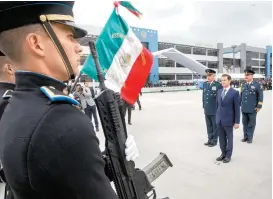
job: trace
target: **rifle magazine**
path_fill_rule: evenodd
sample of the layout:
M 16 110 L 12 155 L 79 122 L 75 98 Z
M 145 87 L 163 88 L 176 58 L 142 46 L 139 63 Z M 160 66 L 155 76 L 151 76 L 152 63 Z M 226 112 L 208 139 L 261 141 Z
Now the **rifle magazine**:
M 151 184 L 154 181 L 168 169 L 168 168 L 173 166 L 171 162 L 167 156 L 167 155 L 163 153 L 159 153 L 161 154 L 154 160 L 146 166 L 143 170 L 145 172 L 148 179 Z

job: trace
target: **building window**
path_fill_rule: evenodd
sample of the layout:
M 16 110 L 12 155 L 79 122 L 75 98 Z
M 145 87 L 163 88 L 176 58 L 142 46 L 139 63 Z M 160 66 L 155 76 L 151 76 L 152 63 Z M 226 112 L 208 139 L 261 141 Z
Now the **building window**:
M 260 74 L 265 75 L 265 69 L 260 69 Z
M 159 61 L 159 67 L 174 67 L 175 66 L 175 62 L 169 59 L 164 58 L 160 58 L 158 59 Z
M 260 53 L 260 59 L 266 59 L 266 54 L 264 53 Z
M 255 58 L 255 59 L 259 59 L 259 53 L 257 52 L 247 51 L 246 54 L 246 58 L 250 59 Z
M 217 70 L 218 66 L 218 62 L 214 62 L 210 61 L 208 63 L 208 68 L 216 68 Z
M 192 80 L 192 75 L 176 75 L 177 80 Z
M 223 60 L 223 64 L 227 66 L 233 66 L 233 59 L 231 58 L 224 58 Z M 235 67 L 240 67 L 240 59 L 235 59 Z
M 174 44 L 166 43 L 158 43 L 158 50 L 162 50 L 170 48 L 174 48 Z
M 246 59 L 251 59 L 252 58 L 251 55 L 251 51 L 246 51 Z
M 204 48 L 194 47 L 193 50 L 193 54 L 200 55 L 206 55 L 206 49 Z
M 251 65 L 254 66 L 259 66 L 259 60 L 251 60 Z
M 223 60 L 223 64 L 226 65 L 233 65 L 233 60 L 230 58 L 224 58 Z
M 252 58 L 260 59 L 259 58 L 259 53 L 257 52 L 252 52 Z
M 176 67 L 184 67 L 182 68 L 186 67 L 178 63 L 176 63 Z
M 259 68 L 252 68 L 253 71 L 257 74 L 259 74 Z
M 88 56 L 81 56 L 80 59 L 80 65 L 83 65 L 87 57 Z
M 218 56 L 218 49 L 208 49 L 207 51 L 207 55 L 210 56 Z
M 246 67 L 251 67 L 252 60 L 250 59 L 246 59 Z
M 189 46 L 176 45 L 176 49 L 181 52 L 187 54 L 191 54 L 191 47 Z
M 175 80 L 175 75 L 169 74 L 171 75 L 164 75 L 160 74 L 159 76 L 159 80 Z
M 260 61 L 260 66 L 265 66 L 265 61 Z

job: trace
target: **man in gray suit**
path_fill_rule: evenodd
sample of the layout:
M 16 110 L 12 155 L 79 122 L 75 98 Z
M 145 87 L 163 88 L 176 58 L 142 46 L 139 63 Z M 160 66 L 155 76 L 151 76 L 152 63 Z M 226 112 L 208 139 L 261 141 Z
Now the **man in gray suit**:
M 96 106 L 95 102 L 92 97 L 92 95 L 90 89 L 91 88 L 85 87 L 81 87 L 74 95 L 74 96 L 79 98 L 81 103 L 81 106 L 87 116 L 90 118 L 92 124 L 92 115 L 93 115 L 95 123 L 96 130 L 97 132 L 99 131 L 99 127 L 98 120 L 96 112 Z

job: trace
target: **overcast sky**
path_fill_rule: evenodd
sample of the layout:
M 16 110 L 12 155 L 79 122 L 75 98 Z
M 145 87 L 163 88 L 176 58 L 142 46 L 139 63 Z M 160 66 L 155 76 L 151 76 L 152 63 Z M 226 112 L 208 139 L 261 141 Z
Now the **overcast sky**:
M 159 37 L 159 41 L 179 43 L 193 45 L 216 47 L 216 42 L 223 42 L 225 47 L 234 44 L 246 43 L 253 46 L 264 47 L 267 45 L 271 45 L 273 29 L 272 20 L 272 2 L 268 1 L 244 1 L 240 2 L 232 1 L 191 2 L 193 1 L 183 2 L 180 0 L 142 0 L 138 1 L 133 1 L 133 5 L 144 14 L 140 20 L 123 9 L 119 10 L 121 14 L 130 25 L 140 27 L 158 30 Z M 83 0 L 76 0 L 74 8 L 75 18 L 76 22 L 82 25 L 90 25 L 103 27 L 113 8 L 112 0 L 93 0 L 89 1 Z

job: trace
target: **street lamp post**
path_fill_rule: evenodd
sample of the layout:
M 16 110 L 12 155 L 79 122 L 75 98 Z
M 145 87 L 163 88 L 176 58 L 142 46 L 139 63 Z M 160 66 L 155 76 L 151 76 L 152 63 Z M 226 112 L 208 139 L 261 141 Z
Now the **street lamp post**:
M 235 70 L 235 49 L 237 46 L 236 45 L 232 45 L 231 47 L 233 50 L 233 73 Z

